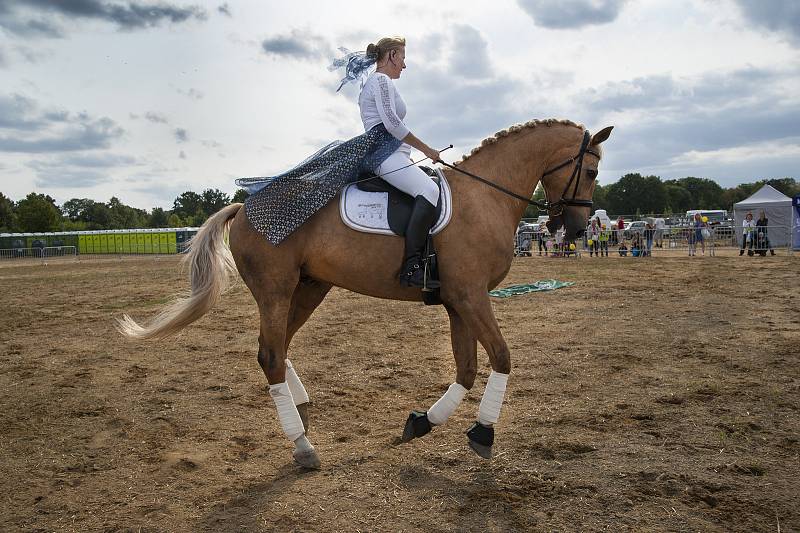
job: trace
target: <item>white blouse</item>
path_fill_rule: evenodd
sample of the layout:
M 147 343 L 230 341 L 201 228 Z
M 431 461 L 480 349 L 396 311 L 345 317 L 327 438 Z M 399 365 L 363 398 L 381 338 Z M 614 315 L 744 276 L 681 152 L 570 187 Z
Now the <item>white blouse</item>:
M 408 135 L 409 130 L 402 121 L 406 114 L 406 104 L 396 89 L 392 81 L 386 74 L 375 72 L 368 77 L 359 95 L 359 105 L 362 122 L 366 132 L 382 122 L 389 133 L 400 141 Z M 404 143 L 400 148 L 410 152 L 411 147 Z

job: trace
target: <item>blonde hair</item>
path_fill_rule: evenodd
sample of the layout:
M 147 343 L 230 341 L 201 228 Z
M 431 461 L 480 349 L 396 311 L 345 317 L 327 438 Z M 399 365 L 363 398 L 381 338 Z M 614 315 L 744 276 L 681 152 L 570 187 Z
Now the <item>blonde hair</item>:
M 390 51 L 405 47 L 406 43 L 405 38 L 396 36 L 394 37 L 385 37 L 381 39 L 375 44 L 371 43 L 367 46 L 366 51 L 367 55 L 376 57 L 376 61 L 380 61 L 387 56 Z

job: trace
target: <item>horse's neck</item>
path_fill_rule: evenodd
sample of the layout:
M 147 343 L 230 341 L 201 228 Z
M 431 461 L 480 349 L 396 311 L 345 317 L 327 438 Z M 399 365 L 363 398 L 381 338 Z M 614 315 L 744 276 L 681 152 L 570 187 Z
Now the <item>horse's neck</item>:
M 482 177 L 518 195 L 528 198 L 532 195 L 554 152 L 563 147 L 563 143 L 554 143 L 552 138 L 548 138 L 555 128 L 542 128 L 538 130 L 520 132 L 501 138 L 495 143 L 485 147 L 459 165 L 462 169 Z M 467 213 L 479 210 L 486 213 L 497 222 L 496 226 L 503 235 L 514 232 L 528 204 L 519 199 L 503 193 L 468 177 L 452 171 L 448 177 L 455 177 L 453 188 L 454 194 L 459 200 L 459 209 L 465 209 Z

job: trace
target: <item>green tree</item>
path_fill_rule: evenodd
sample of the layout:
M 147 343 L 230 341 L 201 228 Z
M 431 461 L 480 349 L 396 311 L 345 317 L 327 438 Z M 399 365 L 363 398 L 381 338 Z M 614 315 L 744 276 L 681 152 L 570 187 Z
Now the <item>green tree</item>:
M 534 205 L 528 205 L 523 214 L 522 218 L 529 219 L 536 219 L 543 211 L 538 207 Z M 546 198 L 545 199 L 545 194 L 544 189 L 541 183 L 538 183 L 531 198 L 532 200 L 540 202 L 544 202 Z
M 110 216 L 110 220 L 108 229 L 120 229 L 141 228 L 146 226 L 147 218 L 147 213 L 143 210 L 131 207 L 124 204 L 116 197 L 112 197 L 107 205 Z
M 608 211 L 616 215 L 629 215 L 635 213 L 663 213 L 667 203 L 667 194 L 663 183 L 657 175 L 644 177 L 637 173 L 623 175 L 616 183 L 611 184 L 606 187 L 606 200 L 608 207 Z
M 16 225 L 16 220 L 15 205 L 11 200 L 1 193 L 0 194 L 0 232 L 11 232 L 15 231 Z
M 229 195 L 217 189 L 206 189 L 201 193 L 202 203 L 202 209 L 205 216 L 207 218 L 231 203 L 231 199 Z
M 170 213 L 159 207 L 155 207 L 157 208 L 153 208 L 149 217 L 148 227 L 155 228 L 164 228 L 169 227 L 169 217 Z
M 93 200 L 85 198 L 74 198 L 65 202 L 62 207 L 64 213 L 71 221 L 82 221 L 87 222 L 87 214 L 90 207 L 97 202 Z
M 691 207 L 686 209 L 726 209 L 725 200 L 723 194 L 723 190 L 719 184 L 712 180 L 704 178 L 688 177 L 677 180 L 671 180 L 667 183 L 673 182 L 688 191 L 691 201 Z
M 106 204 L 99 202 L 92 202 L 86 209 L 83 220 L 86 222 L 88 230 L 97 230 L 108 229 L 111 224 L 111 213 L 109 208 Z
M 173 212 L 181 218 L 186 219 L 190 217 L 193 217 L 199 213 L 202 213 L 202 197 L 198 194 L 192 191 L 187 191 L 178 196 L 173 203 Z
M 681 214 L 692 208 L 692 199 L 690 193 L 684 188 L 678 184 L 673 180 L 669 180 L 664 184 L 667 201 L 665 211 L 667 213 Z
M 234 194 L 232 199 L 232 203 L 242 203 L 246 200 L 249 195 L 249 193 L 244 189 L 239 188 Z
M 177 228 L 182 227 L 186 227 L 187 225 L 179 216 L 174 213 L 171 213 L 168 218 L 168 227 Z
M 55 203 L 54 199 L 47 195 L 39 194 L 32 192 L 23 199 L 18 202 L 16 210 L 19 228 L 22 232 L 43 232 L 56 231 L 60 230 L 61 212 Z

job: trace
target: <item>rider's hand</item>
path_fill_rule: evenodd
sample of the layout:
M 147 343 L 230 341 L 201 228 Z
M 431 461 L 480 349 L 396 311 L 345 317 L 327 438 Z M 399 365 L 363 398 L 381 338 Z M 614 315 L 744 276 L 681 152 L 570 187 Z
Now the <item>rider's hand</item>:
M 424 155 L 429 158 L 432 162 L 436 162 L 440 161 L 440 155 L 438 151 L 430 148 L 428 148 L 428 150 L 424 152 Z

